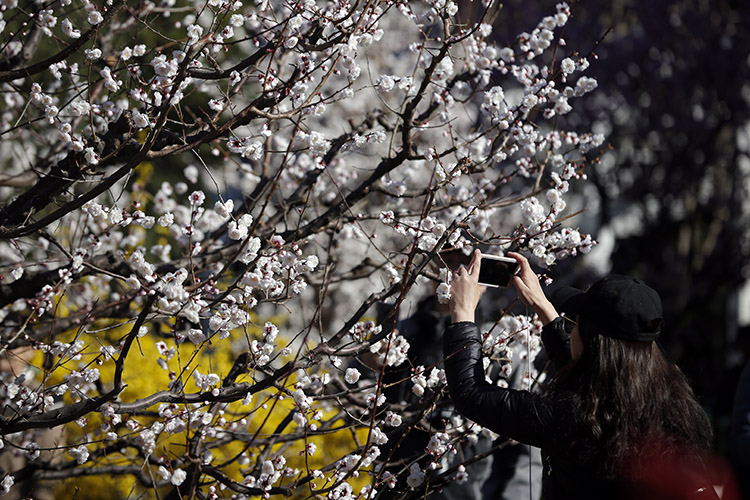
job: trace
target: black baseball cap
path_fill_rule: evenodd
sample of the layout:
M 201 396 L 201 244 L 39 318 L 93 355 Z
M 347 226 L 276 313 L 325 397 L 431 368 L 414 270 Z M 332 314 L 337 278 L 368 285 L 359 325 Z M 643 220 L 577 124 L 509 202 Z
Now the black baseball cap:
M 657 292 L 639 279 L 622 275 L 611 275 L 596 282 L 585 291 L 570 287 L 561 287 L 551 293 L 550 300 L 557 310 L 569 314 L 579 314 L 592 320 L 598 327 L 598 334 L 623 340 L 636 341 L 652 341 L 657 339 L 663 322 L 663 312 L 661 300 Z

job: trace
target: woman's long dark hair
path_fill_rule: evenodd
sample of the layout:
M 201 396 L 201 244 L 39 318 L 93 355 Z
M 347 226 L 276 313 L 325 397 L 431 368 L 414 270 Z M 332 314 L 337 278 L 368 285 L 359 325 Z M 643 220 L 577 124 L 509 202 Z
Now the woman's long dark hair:
M 578 456 L 598 468 L 604 477 L 611 478 L 621 477 L 635 466 L 644 447 L 661 447 L 665 452 L 671 448 L 692 449 L 698 452 L 707 451 L 711 445 L 712 433 L 708 417 L 697 401 L 687 379 L 678 367 L 666 360 L 656 342 L 640 342 L 620 340 L 598 334 L 597 326 L 580 316 L 578 326 L 584 346 L 580 359 L 553 379 L 549 387 L 550 394 L 570 402 L 577 428 L 576 437 L 571 445 Z

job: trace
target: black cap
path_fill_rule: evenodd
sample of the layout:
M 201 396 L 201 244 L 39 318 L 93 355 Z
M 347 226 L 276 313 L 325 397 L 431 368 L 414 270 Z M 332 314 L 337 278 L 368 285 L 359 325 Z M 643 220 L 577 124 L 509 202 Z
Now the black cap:
M 560 287 L 550 295 L 550 300 L 557 310 L 569 314 L 579 314 L 592 320 L 599 328 L 598 333 L 605 336 L 632 341 L 652 341 L 657 339 L 663 322 L 662 304 L 658 293 L 637 278 L 620 275 L 612 275 L 595 282 L 586 292 L 570 287 Z

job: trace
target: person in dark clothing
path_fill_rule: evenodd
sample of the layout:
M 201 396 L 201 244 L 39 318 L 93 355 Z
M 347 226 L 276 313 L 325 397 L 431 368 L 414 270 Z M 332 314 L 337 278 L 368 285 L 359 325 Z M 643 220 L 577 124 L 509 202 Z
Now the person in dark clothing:
M 548 300 L 527 260 L 519 254 L 508 253 L 520 263 L 521 273 L 512 280 L 521 300 L 534 310 L 543 324 L 542 341 L 557 372 L 542 395 L 487 385 L 482 367 L 482 339 L 473 317 L 482 289 L 477 283 L 482 255 L 476 251 L 469 269 L 460 269 L 451 285 L 451 323 L 444 335 L 445 368 L 452 400 L 457 409 L 469 418 L 505 436 L 543 449 L 543 499 L 662 498 L 718 499 L 702 459 L 711 446 L 711 426 L 681 370 L 665 359 L 656 341 L 663 320 L 659 294 L 639 280 L 624 276 L 611 276 L 598 281 L 585 292 L 573 289 L 561 289 Z M 572 316 L 559 317 L 558 309 Z M 569 333 L 565 323 L 573 326 Z

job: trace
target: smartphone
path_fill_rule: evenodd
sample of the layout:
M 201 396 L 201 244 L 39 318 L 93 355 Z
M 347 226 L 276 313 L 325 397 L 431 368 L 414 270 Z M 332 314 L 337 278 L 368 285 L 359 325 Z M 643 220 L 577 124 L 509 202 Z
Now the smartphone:
M 514 259 L 507 257 L 496 256 L 494 255 L 482 254 L 481 268 L 478 280 L 479 284 L 489 287 L 504 287 L 508 286 L 512 276 L 516 275 L 520 269 L 519 263 Z

